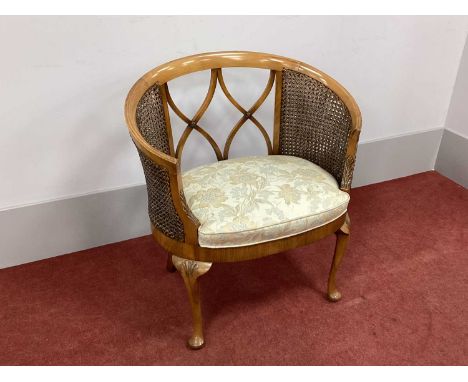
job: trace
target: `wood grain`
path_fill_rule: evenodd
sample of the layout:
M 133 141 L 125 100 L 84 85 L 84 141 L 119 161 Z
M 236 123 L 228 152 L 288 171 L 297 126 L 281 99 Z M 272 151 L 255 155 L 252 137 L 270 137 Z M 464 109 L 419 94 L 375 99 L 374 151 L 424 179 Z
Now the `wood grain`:
M 196 131 L 210 143 L 218 160 L 227 159 L 232 141 L 247 120 L 251 120 L 264 137 L 269 154 L 279 154 L 279 145 L 281 122 L 282 72 L 287 69 L 302 73 L 322 83 L 333 91 L 344 103 L 351 114 L 352 126 L 348 139 L 343 180 L 340 186 L 343 191 L 349 192 L 353 173 L 358 140 L 361 127 L 361 115 L 358 107 L 352 96 L 334 79 L 310 65 L 289 58 L 263 53 L 230 51 L 207 53 L 181 58 L 159 66 L 147 73 L 137 81 L 128 94 L 125 105 L 125 117 L 132 140 L 145 156 L 168 171 L 169 176 L 172 202 L 184 226 L 184 241 L 178 241 L 170 238 L 152 226 L 153 237 L 167 252 L 173 255 L 167 259 L 167 270 L 172 271 L 174 265 L 183 277 L 191 303 L 194 328 L 188 343 L 190 348 L 197 349 L 204 345 L 198 277 L 207 272 L 214 262 L 234 262 L 259 258 L 306 245 L 335 233 L 337 239 L 335 252 L 328 280 L 328 298 L 332 301 L 337 301 L 342 297 L 336 286 L 336 275 L 345 252 L 350 232 L 350 221 L 347 213 L 324 225 L 296 235 L 263 243 L 241 247 L 215 248 L 200 247 L 198 240 L 198 228 L 201 224 L 188 207 L 183 190 L 180 162 L 185 143 L 192 132 Z M 136 121 L 136 110 L 139 101 L 146 91 L 154 85 L 159 86 L 162 99 L 170 149 L 170 156 L 154 148 L 143 138 Z M 270 71 L 269 79 L 261 95 L 249 109 L 245 109 L 230 93 L 223 78 L 222 67 L 245 67 L 266 69 Z M 181 76 L 202 70 L 211 70 L 209 87 L 204 99 L 193 117 L 189 119 L 175 104 L 169 91 L 168 82 Z M 226 97 L 242 116 L 230 131 L 222 151 L 212 137 L 199 123 L 211 103 L 218 84 Z M 273 144 L 264 127 L 253 115 L 268 97 L 275 84 L 275 94 Z M 187 125 L 176 147 L 174 146 L 169 107 Z

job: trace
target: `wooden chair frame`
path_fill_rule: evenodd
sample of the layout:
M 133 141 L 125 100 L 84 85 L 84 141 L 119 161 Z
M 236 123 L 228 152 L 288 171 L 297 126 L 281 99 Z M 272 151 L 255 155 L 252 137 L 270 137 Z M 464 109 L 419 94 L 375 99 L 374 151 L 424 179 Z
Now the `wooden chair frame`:
M 288 69 L 304 74 L 322 83 L 331 90 L 343 101 L 350 113 L 352 124 L 348 139 L 345 165 L 350 178 L 340 189 L 349 193 L 361 125 L 361 116 L 360 111 L 353 97 L 334 79 L 310 65 L 284 57 L 263 53 L 239 51 L 230 51 L 199 54 L 175 60 L 157 67 L 147 73 L 135 83 L 128 95 L 125 106 L 125 116 L 130 134 L 135 144 L 142 154 L 168 172 L 172 199 L 175 208 L 183 224 L 185 235 L 184 241 L 179 241 L 169 237 L 152 225 L 152 232 L 155 240 L 168 252 L 167 270 L 179 270 L 186 285 L 192 307 L 194 330 L 188 342 L 189 348 L 198 349 L 204 345 L 198 279 L 202 274 L 208 271 L 213 262 L 231 262 L 254 259 L 306 245 L 335 233 L 337 238 L 336 247 L 328 282 L 328 296 L 331 301 L 338 301 L 342 295 L 336 290 L 335 279 L 337 270 L 345 251 L 350 231 L 350 222 L 348 214 L 344 214 L 330 223 L 297 235 L 264 243 L 240 247 L 218 248 L 200 247 L 198 243 L 198 228 L 200 224 L 192 213 L 185 201 L 181 178 L 180 159 L 187 138 L 195 130 L 208 140 L 214 151 L 218 160 L 227 159 L 233 138 L 245 122 L 250 119 L 265 138 L 268 154 L 279 154 L 282 81 L 283 70 Z M 169 155 L 148 144 L 137 125 L 136 115 L 138 103 L 147 90 L 156 85 L 161 94 L 165 120 L 169 142 Z M 223 78 L 222 68 L 243 67 L 267 69 L 271 72 L 265 89 L 257 101 L 248 109 L 243 108 L 229 92 Z M 209 88 L 204 100 L 192 119 L 188 117 L 174 104 L 167 83 L 178 77 L 202 70 L 211 70 L 211 75 Z M 239 110 L 242 116 L 232 129 L 222 150 L 199 122 L 211 102 L 218 83 L 221 89 L 230 102 Z M 274 86 L 275 98 L 273 143 L 262 125 L 253 115 L 265 100 Z M 174 147 L 169 111 L 170 107 L 187 125 L 178 143 Z

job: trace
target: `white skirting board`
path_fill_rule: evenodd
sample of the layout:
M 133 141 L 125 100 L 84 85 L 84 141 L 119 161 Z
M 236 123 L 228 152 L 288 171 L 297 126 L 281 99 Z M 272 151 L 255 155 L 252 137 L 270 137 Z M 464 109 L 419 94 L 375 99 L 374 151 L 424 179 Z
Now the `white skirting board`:
M 132 187 L 21 207 L 8 210 L 0 211 L 0 268 L 7 267 L 107 244 L 145 235 L 150 233 L 150 227 L 147 212 L 147 198 L 145 185 Z
M 8 267 L 64 254 L 145 235 L 150 233 L 150 229 L 147 211 L 146 185 L 136 186 L 21 207 L 0 211 L 0 268 Z M 434 169 L 437 154 L 442 135 L 443 129 L 429 131 L 359 144 L 358 154 L 353 187 L 375 183 Z
M 466 188 L 468 188 L 468 138 L 464 137 L 449 130 L 445 130 L 441 142 L 435 167 L 436 170 Z

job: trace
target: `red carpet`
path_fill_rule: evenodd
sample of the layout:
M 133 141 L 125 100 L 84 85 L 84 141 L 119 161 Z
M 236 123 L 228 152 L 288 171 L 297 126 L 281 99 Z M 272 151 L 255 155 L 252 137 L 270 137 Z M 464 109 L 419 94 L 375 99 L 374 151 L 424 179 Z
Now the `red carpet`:
M 305 248 L 254 261 L 232 264 L 217 264 L 202 278 L 206 347 L 198 352 L 185 349 L 185 341 L 191 330 L 190 310 L 181 276 L 165 272 L 165 254 L 148 236 L 16 267 L 0 270 L 0 364 L 68 365 L 139 364 L 240 364 L 381 365 L 468 364 L 468 190 L 433 172 L 428 172 L 353 190 L 350 211 L 352 230 L 350 244 L 338 276 L 339 286 L 344 296 L 341 302 L 334 304 L 327 302 L 324 295 L 334 242 L 332 237 Z

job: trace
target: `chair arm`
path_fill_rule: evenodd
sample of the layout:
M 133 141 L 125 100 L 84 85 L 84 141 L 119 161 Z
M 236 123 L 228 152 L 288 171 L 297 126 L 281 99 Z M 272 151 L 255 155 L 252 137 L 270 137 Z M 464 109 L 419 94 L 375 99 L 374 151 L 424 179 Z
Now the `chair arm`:
M 172 155 L 173 153 L 169 148 L 166 153 L 162 151 L 164 144 L 159 148 L 157 144 L 151 145 L 139 129 L 136 115 L 139 102 L 147 91 L 147 87 L 144 81 L 138 81 L 128 95 L 125 106 L 125 117 L 131 137 L 139 153 L 146 179 L 148 195 L 148 210 L 153 227 L 171 239 L 192 243 L 198 243 L 198 221 L 191 212 L 185 201 L 182 184 L 179 160 Z M 160 112 L 163 105 L 160 97 L 159 88 L 155 88 L 154 100 L 151 96 L 150 101 L 155 103 L 150 105 Z M 157 115 L 151 123 L 163 121 L 158 127 L 165 127 L 164 115 Z M 163 138 L 167 140 L 168 136 Z
M 158 176 L 162 176 L 169 181 L 169 189 L 164 191 L 166 195 L 161 196 L 160 194 L 155 195 L 156 198 L 171 202 L 183 226 L 184 242 L 192 244 L 198 243 L 198 227 L 200 224 L 197 218 L 194 216 L 186 202 L 184 194 L 179 160 L 152 147 L 144 138 L 138 129 L 134 130 L 130 130 L 132 139 L 139 152 L 142 161 L 147 183 L 150 218 L 154 227 L 154 222 L 151 218 L 151 201 L 152 193 L 151 186 L 155 187 L 164 188 Z M 172 207 L 168 206 L 168 215 Z M 160 227 L 155 226 L 155 228 L 161 231 Z M 167 237 L 167 232 L 163 232 Z M 147 160 L 151 163 L 146 163 Z

